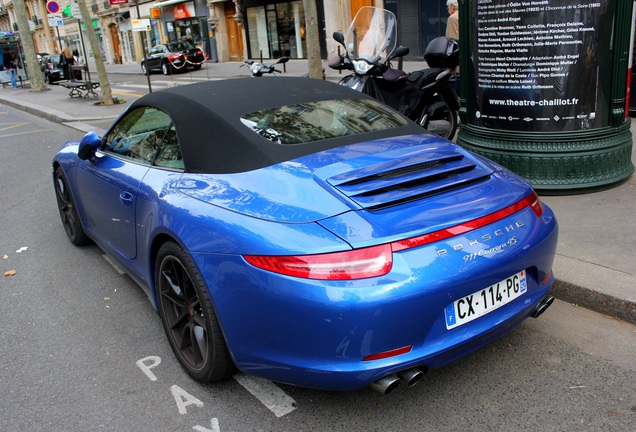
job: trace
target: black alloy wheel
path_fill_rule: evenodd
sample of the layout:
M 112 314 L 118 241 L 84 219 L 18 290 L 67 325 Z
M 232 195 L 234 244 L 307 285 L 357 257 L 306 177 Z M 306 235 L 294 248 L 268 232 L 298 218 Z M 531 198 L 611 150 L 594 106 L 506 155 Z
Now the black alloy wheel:
M 418 119 L 418 123 L 425 129 L 430 132 L 449 140 L 453 139 L 457 130 L 459 116 L 458 112 L 450 107 L 449 103 L 442 99 L 430 106 L 426 112 L 422 113 L 421 117 Z
M 231 377 L 235 368 L 230 356 L 219 324 L 212 306 L 211 298 L 201 275 L 191 258 L 176 243 L 168 242 L 161 247 L 156 258 L 155 275 L 158 309 L 170 344 L 176 356 L 182 365 L 193 378 L 203 383 L 222 380 Z
M 54 179 L 57 203 L 63 226 L 69 239 L 75 246 L 81 246 L 90 243 L 90 239 L 86 235 L 81 224 L 73 198 L 70 191 L 66 177 L 61 167 L 56 167 Z

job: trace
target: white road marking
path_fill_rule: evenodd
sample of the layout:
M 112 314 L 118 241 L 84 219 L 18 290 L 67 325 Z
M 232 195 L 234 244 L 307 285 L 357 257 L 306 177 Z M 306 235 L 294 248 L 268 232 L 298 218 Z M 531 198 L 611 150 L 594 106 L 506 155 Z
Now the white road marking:
M 148 356 L 137 361 L 136 364 L 151 381 L 157 381 L 157 376 L 149 370 L 157 366 L 161 363 L 161 358 L 158 356 Z
M 264 379 L 238 373 L 234 375 L 235 380 L 246 389 L 278 417 L 282 417 L 296 409 L 296 401 L 288 395 L 272 382 Z
M 199 432 L 220 432 L 220 428 L 218 419 L 216 418 L 212 418 L 211 421 L 211 429 L 209 429 L 199 425 L 193 426 L 193 429 Z
M 172 385 L 170 389 L 173 396 L 177 405 L 179 413 L 183 415 L 188 413 L 186 407 L 189 405 L 194 405 L 198 407 L 203 407 L 204 403 L 200 400 L 187 392 L 180 387 L 176 385 Z

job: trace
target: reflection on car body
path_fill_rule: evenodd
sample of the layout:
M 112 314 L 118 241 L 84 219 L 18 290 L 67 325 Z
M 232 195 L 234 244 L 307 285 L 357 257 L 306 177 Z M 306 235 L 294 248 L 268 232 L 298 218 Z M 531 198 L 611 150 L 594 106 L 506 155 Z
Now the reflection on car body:
M 364 94 L 324 81 L 299 78 L 278 78 L 265 80 L 243 79 L 193 84 L 154 92 L 134 101 L 102 138 L 91 132 L 80 141 L 68 141 L 53 158 L 53 176 L 60 215 L 69 239 L 78 245 L 93 241 L 116 259 L 139 284 L 157 308 L 173 351 L 189 375 L 202 382 L 222 380 L 238 370 L 279 382 L 330 390 L 352 390 L 369 386 L 388 394 L 402 381 L 411 387 L 425 374 L 500 337 L 530 316 L 537 317 L 549 306 L 558 229 L 554 215 L 527 183 L 512 173 L 441 138 L 424 132 L 419 126 Z

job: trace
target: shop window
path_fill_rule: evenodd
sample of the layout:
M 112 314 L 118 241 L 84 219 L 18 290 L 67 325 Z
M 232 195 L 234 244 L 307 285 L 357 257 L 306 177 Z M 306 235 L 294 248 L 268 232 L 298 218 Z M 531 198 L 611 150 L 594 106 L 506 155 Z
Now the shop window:
M 304 21 L 304 12 L 302 0 L 257 7 L 247 8 L 247 18 L 250 55 L 253 59 L 261 56 L 265 58 L 278 58 L 282 56 L 287 56 L 293 58 L 306 58 L 306 47 Z

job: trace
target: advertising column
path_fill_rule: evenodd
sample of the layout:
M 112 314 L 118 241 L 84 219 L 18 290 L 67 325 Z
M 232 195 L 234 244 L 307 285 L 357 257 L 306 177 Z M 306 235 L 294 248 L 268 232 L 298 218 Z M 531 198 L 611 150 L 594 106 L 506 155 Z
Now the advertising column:
M 462 129 L 458 138 L 459 144 L 496 161 L 523 176 L 539 189 L 565 191 L 599 187 L 615 183 L 629 176 L 634 170 L 631 160 L 632 139 L 629 129 L 629 119 L 625 118 L 625 89 L 628 52 L 631 34 L 632 0 L 533 0 L 521 1 L 489 0 L 469 0 L 464 3 L 461 41 L 468 44 L 470 57 L 462 56 L 463 88 L 469 89 L 462 99 Z

